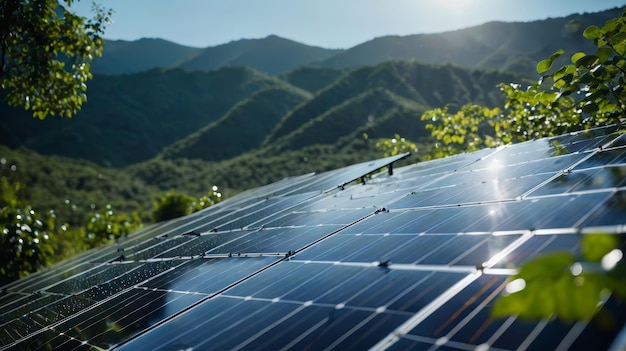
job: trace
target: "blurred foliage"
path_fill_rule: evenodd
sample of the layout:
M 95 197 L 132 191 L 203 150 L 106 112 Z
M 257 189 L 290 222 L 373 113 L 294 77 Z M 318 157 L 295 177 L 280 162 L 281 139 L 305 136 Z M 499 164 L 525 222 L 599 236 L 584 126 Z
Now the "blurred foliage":
M 8 92 L 7 100 L 10 105 L 22 107 L 27 110 L 31 110 L 34 116 L 43 119 L 49 115 L 56 115 L 70 117 L 76 114 L 86 100 L 86 81 L 91 79 L 90 64 L 94 57 L 101 55 L 104 42 L 102 36 L 113 12 L 94 4 L 94 17 L 90 19 L 76 15 L 60 5 L 70 6 L 73 0 L 65 0 L 61 3 L 56 0 L 26 1 L 4 0 L 0 9 L 0 87 Z
M 156 200 L 154 204 L 153 218 L 157 222 L 163 221 L 184 216 L 201 210 L 209 207 L 221 201 L 222 199 L 222 194 L 218 191 L 218 187 L 214 185 L 207 194 L 197 199 L 191 196 L 171 190 Z
M 222 201 L 222 195 L 217 186 L 215 184 L 208 193 L 195 201 L 191 204 L 192 212 L 196 212 L 209 207 Z
M 583 235 L 581 239 L 581 255 L 577 257 L 572 252 L 555 252 L 543 255 L 524 263 L 506 286 L 506 293 L 497 300 L 492 309 L 492 317 L 499 318 L 515 315 L 525 319 L 549 319 L 555 317 L 567 322 L 592 319 L 611 294 L 621 299 L 626 299 L 626 265 L 623 259 L 623 247 L 619 248 L 621 238 L 617 235 L 598 233 Z M 601 322 L 604 326 L 609 325 L 611 316 L 603 314 Z
M 393 138 L 389 139 L 380 139 L 375 143 L 376 148 L 383 152 L 383 156 L 387 157 L 409 152 L 413 154 L 417 152 L 418 148 L 416 144 L 403 138 L 399 134 L 395 134 Z M 364 134 L 364 138 L 367 139 L 368 138 L 367 134 Z
M 112 242 L 123 236 L 127 236 L 131 232 L 142 227 L 142 222 L 136 212 L 131 215 L 123 214 L 115 214 L 113 207 L 107 204 L 102 210 L 89 214 L 86 228 L 86 240 L 89 246 L 93 247 Z
M 53 211 L 48 215 L 37 212 L 27 204 L 20 200 L 19 195 L 23 185 L 17 183 L 13 183 L 4 178 L 0 178 L 0 285 L 6 283 L 33 272 L 49 263 L 53 255 L 53 248 L 51 243 L 55 229 L 55 217 Z

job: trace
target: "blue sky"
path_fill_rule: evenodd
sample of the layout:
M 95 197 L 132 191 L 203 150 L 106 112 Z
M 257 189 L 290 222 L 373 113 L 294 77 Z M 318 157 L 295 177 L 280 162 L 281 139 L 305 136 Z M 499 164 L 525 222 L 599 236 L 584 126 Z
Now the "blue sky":
M 626 5 L 626 0 L 96 0 L 101 4 L 114 10 L 113 23 L 109 25 L 105 38 L 135 40 L 143 37 L 164 39 L 188 46 L 201 47 L 213 46 L 244 38 L 261 38 L 273 34 L 307 44 L 329 48 L 348 48 L 374 38 L 387 35 L 405 35 L 440 32 L 464 28 L 492 21 L 526 21 L 565 16 L 575 13 L 594 12 Z M 92 1 L 83 0 L 72 6 L 80 15 L 89 15 Z

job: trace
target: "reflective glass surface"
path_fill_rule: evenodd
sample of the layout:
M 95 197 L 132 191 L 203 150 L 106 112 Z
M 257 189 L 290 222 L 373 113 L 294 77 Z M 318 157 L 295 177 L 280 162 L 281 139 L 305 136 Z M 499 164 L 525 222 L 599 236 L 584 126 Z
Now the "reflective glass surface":
M 576 260 L 586 255 L 581 239 L 588 235 L 608 234 L 618 245 L 604 264 L 623 265 L 626 219 L 626 141 L 614 126 L 462 154 L 402 167 L 391 166 L 408 154 L 385 158 L 317 174 L 307 174 L 246 191 L 192 215 L 148 226 L 115 243 L 92 250 L 2 287 L 0 291 L 0 350 L 56 349 L 61 350 L 113 349 L 118 350 L 282 349 L 467 350 L 608 349 L 626 324 L 626 309 L 622 300 L 604 293 L 592 321 L 528 320 L 515 317 L 493 318 L 490 312 L 497 300 L 507 293 L 507 284 L 520 267 L 543 255 L 567 251 Z M 611 328 L 605 330 L 607 315 L 611 315 Z

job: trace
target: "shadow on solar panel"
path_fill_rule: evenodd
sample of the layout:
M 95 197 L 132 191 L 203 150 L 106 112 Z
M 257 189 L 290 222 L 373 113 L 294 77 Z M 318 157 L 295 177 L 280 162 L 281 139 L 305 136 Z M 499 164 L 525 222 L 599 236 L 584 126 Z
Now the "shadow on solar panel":
M 308 174 L 247 191 L 193 215 L 149 226 L 114 245 L 93 250 L 3 287 L 0 297 L 0 350 L 54 349 L 59 350 L 107 349 L 124 350 L 367 350 L 586 350 L 623 349 L 626 345 L 626 305 L 617 294 L 601 293 L 593 318 L 585 320 L 563 320 L 556 315 L 532 320 L 514 314 L 495 319 L 490 312 L 502 297 L 512 293 L 512 279 L 525 265 L 537 258 L 560 253 L 580 257 L 588 249 L 581 244 L 582 238 L 600 234 L 620 244 L 609 252 L 611 267 L 624 268 L 626 198 L 624 137 L 607 128 L 453 156 L 394 169 L 393 164 L 407 155 L 371 161 L 319 174 Z M 574 277 L 599 265 L 568 266 L 564 274 Z

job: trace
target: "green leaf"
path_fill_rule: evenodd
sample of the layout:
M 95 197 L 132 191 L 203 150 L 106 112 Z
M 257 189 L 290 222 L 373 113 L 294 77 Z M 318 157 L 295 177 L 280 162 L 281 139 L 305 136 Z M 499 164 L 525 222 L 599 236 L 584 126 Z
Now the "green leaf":
M 532 279 L 536 277 L 547 276 L 559 276 L 564 270 L 569 272 L 569 268 L 575 261 L 575 260 L 572 254 L 568 252 L 555 252 L 550 254 L 541 256 L 533 260 L 526 263 L 520 267 L 519 272 L 517 276 L 526 280 Z
M 577 272 L 575 276 L 571 271 L 571 267 L 574 262 L 572 254 L 565 252 L 557 252 L 539 257 L 522 265 L 517 275 L 511 278 L 511 282 L 507 286 L 504 294 L 494 304 L 491 312 L 492 317 L 499 318 L 514 315 L 527 319 L 544 319 L 556 316 L 564 321 L 587 320 L 591 319 L 595 313 L 603 290 L 613 283 L 604 274 Z M 505 294 L 514 285 L 516 288 L 509 294 Z
M 579 58 L 576 62 L 576 66 L 580 67 L 582 66 L 588 68 L 588 69 L 597 62 L 598 58 L 597 56 L 593 55 L 586 55 L 583 57 Z
M 597 39 L 602 37 L 604 33 L 600 28 L 594 25 L 593 25 L 591 26 L 590 26 L 584 30 L 583 35 L 586 39 L 592 40 Z
M 613 49 L 611 47 L 607 46 L 603 46 L 599 48 L 598 48 L 596 52 L 596 55 L 601 63 L 608 61 L 608 60 L 613 53 Z
M 564 49 L 560 49 L 551 55 L 549 59 L 543 60 L 542 60 L 537 64 L 537 68 L 536 69 L 538 73 L 542 73 L 548 71 L 551 67 L 554 61 L 564 53 Z
M 581 239 L 581 252 L 584 259 L 590 262 L 600 262 L 605 255 L 618 246 L 619 241 L 616 235 L 602 233 L 586 234 Z
M 583 52 L 578 52 L 574 54 L 573 54 L 571 58 L 572 63 L 576 63 L 579 59 L 587 55 Z
M 559 57 L 565 52 L 564 49 L 560 49 L 558 50 L 550 56 L 550 61 L 554 61 Z

